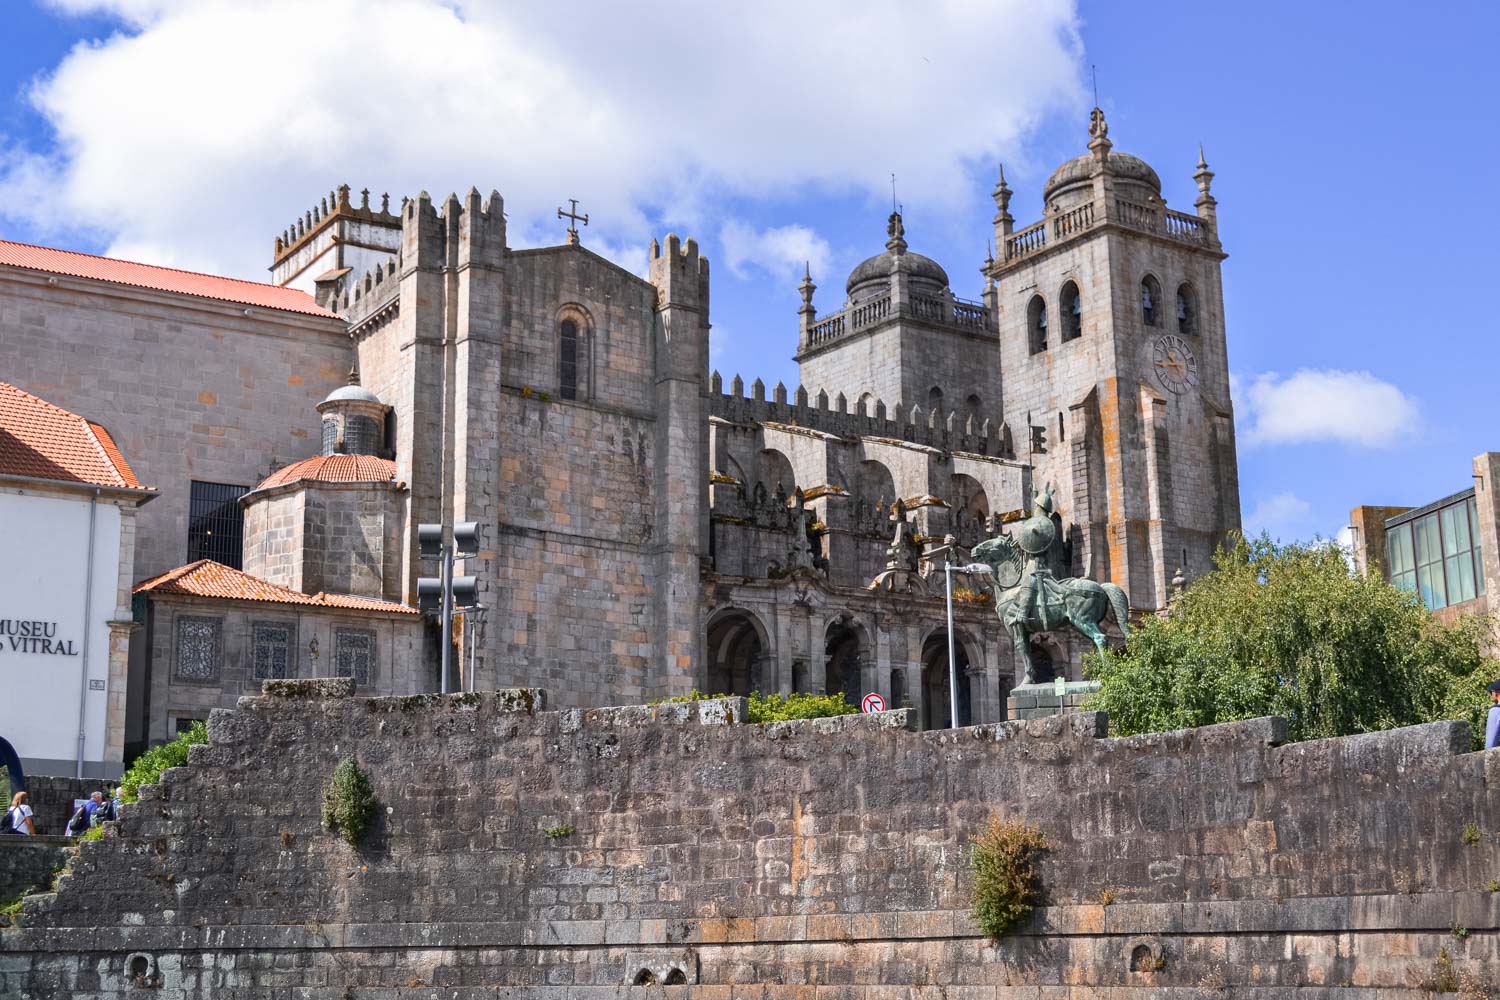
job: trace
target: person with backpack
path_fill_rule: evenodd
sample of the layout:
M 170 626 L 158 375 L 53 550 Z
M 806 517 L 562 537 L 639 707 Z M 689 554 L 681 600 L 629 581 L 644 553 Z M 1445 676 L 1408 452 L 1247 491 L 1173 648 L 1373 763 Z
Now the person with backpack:
M 33 812 L 28 803 L 28 794 L 24 791 L 18 791 L 12 798 L 6 821 L 4 825 L 4 833 L 9 834 L 35 836 L 36 834 L 33 818 Z
M 89 829 L 91 815 L 89 807 L 92 803 L 91 799 L 80 804 L 66 825 L 66 835 L 71 836 L 80 836 Z

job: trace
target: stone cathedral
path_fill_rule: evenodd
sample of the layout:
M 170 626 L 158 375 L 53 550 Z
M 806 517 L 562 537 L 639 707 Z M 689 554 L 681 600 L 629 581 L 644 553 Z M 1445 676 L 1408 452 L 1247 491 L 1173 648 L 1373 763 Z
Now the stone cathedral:
M 1034 494 L 1051 487 L 1060 539 L 1057 573 L 1117 582 L 1140 612 L 1163 608 L 1173 587 L 1207 570 L 1217 543 L 1241 525 L 1212 174 L 1199 156 L 1195 213 L 1168 210 L 1154 169 L 1113 147 L 1102 111 L 1094 109 L 1085 152 L 1056 169 L 1041 192 L 1040 220 L 1018 227 L 1003 170 L 994 190 L 994 257 L 981 262 L 979 299 L 959 298 L 942 265 L 913 249 L 899 210 L 887 219 L 884 243 L 835 290 L 802 281 L 796 336 L 766 332 L 763 342 L 795 350 L 800 386 L 709 371 L 710 269 L 692 238 L 653 241 L 645 280 L 590 251 L 574 228 L 562 246 L 512 250 L 499 194 L 379 202 L 339 187 L 273 242 L 275 299 L 225 279 L 99 278 L 37 264 L 0 267 L 0 360 L 19 387 L 103 422 L 161 498 L 138 517 L 139 636 L 132 639 L 132 678 L 144 674 L 146 742 L 275 676 L 351 675 L 378 694 L 435 689 L 439 629 L 411 614 L 417 578 L 437 571 L 418 556 L 417 523 L 479 521 L 485 548 L 455 570 L 478 579 L 482 608 L 450 636 L 469 684 L 544 687 L 565 705 L 628 704 L 690 691 L 879 692 L 935 728 L 951 722 L 942 563 L 1029 512 Z M 998 720 L 1016 676 L 1009 640 L 981 586 L 965 582 L 956 595 L 959 722 Z M 192 335 L 195 362 L 136 381 L 106 372 L 117 338 L 151 338 L 165 350 Z M 1033 640 L 1042 676 L 1079 677 L 1083 639 L 1057 632 Z M 213 509 L 221 531 L 241 531 L 237 550 L 202 549 L 206 483 L 229 490 Z M 382 624 L 316 633 L 308 618 L 383 614 Z M 195 555 L 228 565 L 209 586 Z M 134 318 L 111 325 L 89 318 L 101 310 Z M 282 604 L 299 618 L 267 626 Z M 194 652 L 179 644 L 191 617 Z

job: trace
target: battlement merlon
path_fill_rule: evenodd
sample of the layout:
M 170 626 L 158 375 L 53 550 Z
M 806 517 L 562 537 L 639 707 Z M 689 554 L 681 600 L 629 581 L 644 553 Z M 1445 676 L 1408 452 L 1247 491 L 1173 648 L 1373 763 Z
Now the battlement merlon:
M 889 410 L 884 400 L 858 400 L 852 406 L 843 392 L 830 399 L 825 389 L 812 396 L 800 385 L 790 396 L 785 384 L 778 382 L 768 398 L 764 381 L 757 379 L 746 397 L 744 380 L 736 374 L 727 391 L 721 373 L 713 371 L 708 382 L 709 415 L 734 424 L 773 423 L 792 425 L 848 438 L 886 438 L 931 447 L 946 452 L 960 452 L 1018 464 L 1011 432 L 1006 422 L 953 411 L 924 410 L 918 403 L 908 407 L 898 401 Z
M 658 377 L 688 379 L 704 383 L 707 377 L 709 325 L 709 261 L 700 255 L 697 243 L 691 237 L 682 242 L 676 234 L 668 234 L 663 245 L 653 239 L 650 245 L 649 279 L 656 291 Z

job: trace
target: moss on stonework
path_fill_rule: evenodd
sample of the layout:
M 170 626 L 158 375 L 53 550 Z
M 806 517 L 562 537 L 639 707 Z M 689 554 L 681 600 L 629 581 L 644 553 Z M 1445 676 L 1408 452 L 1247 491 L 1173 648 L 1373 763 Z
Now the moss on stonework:
M 354 682 L 352 678 L 323 678 L 319 679 L 288 679 L 263 681 L 262 694 L 266 696 L 292 700 L 315 700 L 351 697 L 354 692 Z
M 483 698 L 479 693 L 462 693 L 454 694 L 427 693 L 415 695 L 370 699 L 365 702 L 368 711 L 372 713 L 414 713 L 447 707 L 454 708 L 476 708 L 482 704 Z

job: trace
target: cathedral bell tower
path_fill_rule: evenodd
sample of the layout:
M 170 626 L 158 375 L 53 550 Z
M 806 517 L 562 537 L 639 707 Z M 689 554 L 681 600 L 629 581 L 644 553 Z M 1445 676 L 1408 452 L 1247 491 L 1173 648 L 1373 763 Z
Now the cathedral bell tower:
M 1209 170 L 1199 151 L 1196 215 L 1168 209 L 1157 173 L 1137 156 L 1114 152 L 1104 114 L 1097 106 L 1090 116 L 1088 151 L 1060 166 L 1045 183 L 1043 219 L 1016 230 L 1003 170 L 994 193 L 997 259 L 984 263 L 998 318 L 1006 422 L 1013 428 L 1016 458 L 1032 462 L 1036 483 L 1054 483 L 1075 573 L 1124 586 L 1134 607 L 1153 610 L 1167 603 L 1169 582 L 1180 567 L 1189 580 L 1211 568 L 1212 553 L 1228 532 L 1240 530 L 1237 468 L 1220 271 L 1222 252 Z

